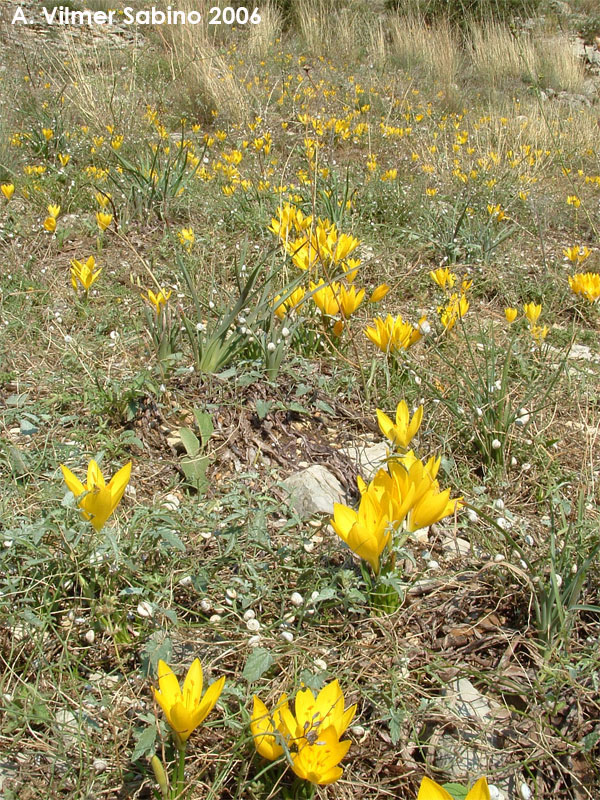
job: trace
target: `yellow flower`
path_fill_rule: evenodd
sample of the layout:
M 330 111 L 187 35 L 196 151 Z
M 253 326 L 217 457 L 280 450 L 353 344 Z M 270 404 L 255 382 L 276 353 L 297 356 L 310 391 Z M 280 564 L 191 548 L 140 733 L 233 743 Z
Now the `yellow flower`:
M 424 777 L 420 786 L 417 800 L 453 800 L 452 796 L 441 786 L 431 779 Z M 466 796 L 464 800 L 490 800 L 490 794 L 486 778 L 482 777 L 475 783 Z
M 54 216 L 49 216 L 44 220 L 43 225 L 44 229 L 49 232 L 53 234 L 56 229 L 56 220 Z
M 512 324 L 515 320 L 518 314 L 517 308 L 507 307 L 504 311 L 506 319 L 509 324 Z
M 142 298 L 150 303 L 154 308 L 157 316 L 160 314 L 161 310 L 167 303 L 172 293 L 172 289 L 167 291 L 160 289 L 157 295 L 152 290 L 148 290 L 147 296 L 142 294 Z
M 113 215 L 109 213 L 105 213 L 100 211 L 96 213 L 97 225 L 101 231 L 105 231 L 111 224 L 113 219 Z
M 71 156 L 68 154 L 58 154 L 58 158 L 60 162 L 63 167 L 66 167 L 70 160 Z
M 368 302 L 373 303 L 379 302 L 381 300 L 387 295 L 391 288 L 385 283 L 381 284 L 374 289 L 370 297 Z
M 338 766 L 340 761 L 345 757 L 351 745 L 350 739 L 339 742 L 334 728 L 330 727 L 318 732 L 314 741 L 303 744 L 292 758 L 292 768 L 294 773 L 302 779 L 318 785 L 328 785 L 337 781 L 343 774 L 342 768 Z
M 178 233 L 178 238 L 181 244 L 189 249 L 192 247 L 195 241 L 195 237 L 194 232 L 192 227 L 187 228 L 182 228 Z
M 406 402 L 403 400 L 398 403 L 396 413 L 396 424 L 382 411 L 378 408 L 376 411 L 378 423 L 382 434 L 392 442 L 396 446 L 406 449 L 418 431 L 422 421 L 423 413 L 423 405 L 419 406 L 411 420 L 409 417 L 409 411 Z
M 338 293 L 338 300 L 341 312 L 344 317 L 347 318 L 351 316 L 361 304 L 365 295 L 365 290 L 364 288 L 357 291 L 355 285 L 348 288 L 342 284 Z
M 77 291 L 77 282 L 79 282 L 87 292 L 91 286 L 98 278 L 102 270 L 102 267 L 94 272 L 95 264 L 95 260 L 94 256 L 90 256 L 85 263 L 83 263 L 75 259 L 71 261 L 71 283 L 74 290 Z
M 374 323 L 375 327 L 367 327 L 364 332 L 367 337 L 381 350 L 388 353 L 397 351 L 402 349 L 406 350 L 420 339 L 422 335 L 418 328 L 414 328 L 409 322 L 404 322 L 401 316 L 395 318 L 388 314 L 385 320 L 381 318 L 375 318 Z
M 579 264 L 586 260 L 591 254 L 591 249 L 586 246 L 579 246 L 575 245 L 562 250 L 566 259 L 572 263 L 576 263 Z
M 8 202 L 10 201 L 14 193 L 15 188 L 13 183 L 9 184 L 4 184 L 0 185 L 0 190 Z
M 358 512 L 340 503 L 334 503 L 334 516 L 330 522 L 337 535 L 345 542 L 352 551 L 369 563 L 375 573 L 379 573 L 379 560 L 382 553 L 391 540 L 391 532 L 389 524 L 389 520 L 376 496 L 372 493 L 365 492 L 361 497 Z
M 111 194 L 107 193 L 100 192 L 96 192 L 95 198 L 100 208 L 104 209 L 109 203 L 111 198 Z
M 542 309 L 542 305 L 532 302 L 524 305 L 524 312 L 531 326 L 535 325 L 541 313 Z
M 281 301 L 281 295 L 277 295 L 274 300 L 274 312 L 279 319 L 283 319 L 285 315 L 288 311 L 294 311 L 300 308 L 303 302 L 305 295 L 305 291 L 301 286 L 292 291 L 291 293 L 285 300 Z
M 169 725 L 182 742 L 186 742 L 195 728 L 199 726 L 213 709 L 222 691 L 225 681 L 224 676 L 212 683 L 202 698 L 203 680 L 202 668 L 199 659 L 195 659 L 188 671 L 181 691 L 177 678 L 171 668 L 161 659 L 158 663 L 158 673 L 159 689 L 153 689 L 154 696 L 164 712 Z
M 91 460 L 88 465 L 87 480 L 85 486 L 65 465 L 60 465 L 65 482 L 68 488 L 78 500 L 78 505 L 82 512 L 84 519 L 90 521 L 96 531 L 100 531 L 119 503 L 123 495 L 130 478 L 132 463 L 128 463 L 115 474 L 107 485 L 100 469 L 95 460 Z
M 539 344 L 545 339 L 549 330 L 547 325 L 542 326 L 535 325 L 531 325 L 530 330 L 532 336 L 535 341 Z
M 450 297 L 448 304 L 444 307 L 439 307 L 438 312 L 440 315 L 440 320 L 445 329 L 449 331 L 453 328 L 457 321 L 463 318 L 469 309 L 469 302 L 465 294 L 461 294 L 460 298 L 455 292 Z
M 311 281 L 309 285 L 312 293 L 312 299 L 324 315 L 334 316 L 340 312 L 340 305 L 339 298 L 340 284 L 336 282 L 332 282 L 328 285 L 321 278 L 317 284 Z
M 506 215 L 502 208 L 500 204 L 495 205 L 487 204 L 487 210 L 491 217 L 495 218 L 497 221 L 501 221 L 505 219 Z
M 48 205 L 47 209 L 49 216 L 55 219 L 59 216 L 60 210 L 60 205 Z
M 447 267 L 445 268 L 439 268 L 436 270 L 429 273 L 430 276 L 434 282 L 444 290 L 447 288 L 452 288 L 456 282 L 457 276 Z
M 596 302 L 600 297 L 600 274 L 589 272 L 584 273 L 577 273 L 572 276 L 568 276 L 569 284 L 571 289 L 574 294 L 581 295 L 591 303 Z
M 48 141 L 52 139 L 54 134 L 53 130 L 48 128 L 44 128 L 43 130 L 42 128 L 42 133 L 47 142 Z
M 581 201 L 578 196 L 574 195 L 570 195 L 567 197 L 566 204 L 571 205 L 576 208 L 576 209 L 580 207 L 581 203 Z
M 340 778 L 343 771 L 338 765 L 350 747 L 350 740 L 338 741 L 353 719 L 356 709 L 355 705 L 344 710 L 344 696 L 338 681 L 334 680 L 325 686 L 315 698 L 311 690 L 305 687 L 296 695 L 293 715 L 286 694 L 282 695 L 273 713 L 269 713 L 265 705 L 258 697 L 254 697 L 251 721 L 251 730 L 258 753 L 269 760 L 274 760 L 287 751 L 295 774 L 302 779 L 321 785 L 332 783 Z

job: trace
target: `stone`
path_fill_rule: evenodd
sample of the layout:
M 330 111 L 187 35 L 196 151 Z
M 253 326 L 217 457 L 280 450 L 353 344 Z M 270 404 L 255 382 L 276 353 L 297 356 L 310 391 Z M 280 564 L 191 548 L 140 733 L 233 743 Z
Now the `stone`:
M 315 464 L 299 472 L 293 474 L 283 481 L 282 485 L 290 497 L 290 504 L 303 520 L 316 513 L 333 514 L 333 506 L 335 502 L 344 503 L 346 499 L 343 488 L 335 476 L 324 466 Z
M 494 773 L 502 773 L 502 778 L 494 778 L 494 784 L 497 790 L 495 797 L 499 800 L 508 800 L 514 796 L 524 777 L 516 769 L 511 772 L 507 760 L 501 749 L 501 739 L 494 730 L 506 712 L 501 705 L 481 694 L 467 678 L 459 678 L 451 681 L 444 693 L 442 702 L 456 719 L 454 733 L 449 733 L 449 724 L 445 724 L 440 735 L 433 734 L 431 742 L 435 749 L 434 762 L 448 776 L 449 780 L 463 783 L 466 775 L 476 776 Z
M 456 557 L 461 557 L 468 556 L 471 550 L 471 546 L 470 542 L 460 537 L 450 536 L 446 536 L 442 541 L 441 546 L 443 550 L 451 556 Z
M 360 473 L 365 480 L 369 481 L 381 467 L 385 466 L 388 450 L 388 446 L 386 442 L 381 442 L 370 446 L 350 447 L 346 448 L 342 451 L 348 458 L 356 463 Z

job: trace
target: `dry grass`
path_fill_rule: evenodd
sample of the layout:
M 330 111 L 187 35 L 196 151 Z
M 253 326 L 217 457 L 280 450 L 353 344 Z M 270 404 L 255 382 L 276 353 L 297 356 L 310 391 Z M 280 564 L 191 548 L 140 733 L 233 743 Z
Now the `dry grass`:
M 456 34 L 447 21 L 442 20 L 435 25 L 429 26 L 419 16 L 397 15 L 390 21 L 390 33 L 392 41 L 390 49 L 390 53 L 395 62 L 408 72 L 415 71 L 427 79 L 440 82 L 446 85 L 457 82 L 462 71 L 462 56 Z

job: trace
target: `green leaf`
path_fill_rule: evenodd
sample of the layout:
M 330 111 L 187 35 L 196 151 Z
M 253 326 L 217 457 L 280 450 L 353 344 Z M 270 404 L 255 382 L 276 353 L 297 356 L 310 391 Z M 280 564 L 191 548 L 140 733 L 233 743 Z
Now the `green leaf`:
M 451 794 L 454 800 L 464 800 L 467 796 L 468 792 L 467 788 L 459 784 L 453 783 L 447 783 L 442 785 L 450 795 Z
M 335 412 L 333 408 L 329 404 L 322 400 L 318 399 L 315 403 L 315 406 L 327 414 L 331 416 L 335 416 Z
M 178 550 L 182 552 L 186 552 L 186 546 L 178 536 L 171 529 L 165 528 L 160 528 L 158 532 L 161 538 L 165 542 Z
M 255 682 L 263 676 L 271 666 L 273 662 L 270 652 L 264 648 L 256 647 L 249 655 L 242 674 L 242 677 L 249 683 Z
M 273 404 L 273 401 L 265 401 L 261 399 L 256 399 L 256 412 L 258 417 L 261 421 L 265 419 L 269 412 Z
M 207 443 L 214 431 L 214 427 L 211 414 L 197 409 L 193 409 L 193 413 L 200 432 L 203 447 L 206 448 Z
M 133 446 L 141 450 L 144 450 L 144 445 L 141 439 L 131 430 L 126 430 L 121 433 L 120 437 L 121 443 L 126 445 Z
M 134 762 L 154 754 L 156 742 L 156 735 L 157 731 L 156 726 L 151 726 L 144 729 L 140 734 L 136 736 L 137 741 L 135 747 L 131 756 L 131 760 Z
M 188 427 L 179 429 L 179 435 L 189 456 L 195 456 L 200 451 L 201 447 L 200 442 L 192 430 Z

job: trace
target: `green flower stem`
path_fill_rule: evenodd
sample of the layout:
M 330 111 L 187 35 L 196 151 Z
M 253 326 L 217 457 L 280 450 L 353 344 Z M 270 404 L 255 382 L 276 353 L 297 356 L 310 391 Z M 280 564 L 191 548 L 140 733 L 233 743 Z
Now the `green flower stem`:
M 178 760 L 175 773 L 174 787 L 172 794 L 172 800 L 177 800 L 183 797 L 185 786 L 185 778 L 184 773 L 185 765 L 186 743 L 184 742 L 174 733 L 174 738 L 178 754 Z

